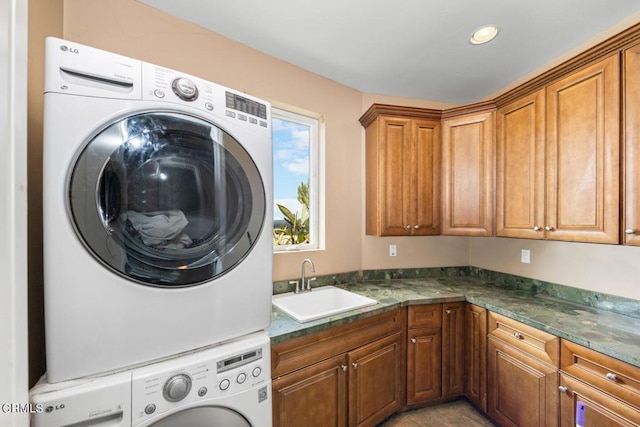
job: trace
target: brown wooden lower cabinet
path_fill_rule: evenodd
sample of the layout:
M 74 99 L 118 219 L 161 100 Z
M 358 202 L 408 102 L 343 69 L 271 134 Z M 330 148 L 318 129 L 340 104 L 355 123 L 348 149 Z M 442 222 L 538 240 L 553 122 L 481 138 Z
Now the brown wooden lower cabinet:
M 347 355 L 340 355 L 276 379 L 272 382 L 273 394 L 273 420 L 275 426 L 301 426 L 318 427 L 333 426 L 342 427 L 347 425 Z
M 441 328 L 423 328 L 421 329 L 409 329 L 408 333 L 407 356 L 407 405 L 412 405 L 424 403 L 440 399 L 442 386 L 441 361 Z
M 487 364 L 487 312 L 484 308 L 468 303 L 466 303 L 464 340 L 465 346 L 464 371 L 464 393 L 468 400 L 484 413 L 487 413 L 487 378 L 486 374 Z

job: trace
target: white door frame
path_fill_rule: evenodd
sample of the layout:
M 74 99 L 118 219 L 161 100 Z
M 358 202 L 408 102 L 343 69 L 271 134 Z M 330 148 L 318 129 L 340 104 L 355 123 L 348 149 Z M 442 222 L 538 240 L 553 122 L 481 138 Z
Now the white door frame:
M 28 0 L 0 0 L 0 425 L 15 427 L 27 426 L 29 422 L 28 405 L 28 362 L 27 273 L 27 107 L 27 50 Z

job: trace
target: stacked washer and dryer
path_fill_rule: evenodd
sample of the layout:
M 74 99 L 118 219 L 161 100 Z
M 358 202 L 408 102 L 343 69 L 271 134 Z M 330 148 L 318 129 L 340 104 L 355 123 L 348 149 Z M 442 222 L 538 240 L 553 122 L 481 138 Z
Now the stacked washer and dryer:
M 59 39 L 46 39 L 44 114 L 44 184 L 43 191 L 45 308 L 47 375 L 32 391 L 32 402 L 45 409 L 31 419 L 34 426 L 94 425 L 127 426 L 271 426 L 270 348 L 265 329 L 270 323 L 272 284 L 272 156 L 270 103 L 173 70 Z

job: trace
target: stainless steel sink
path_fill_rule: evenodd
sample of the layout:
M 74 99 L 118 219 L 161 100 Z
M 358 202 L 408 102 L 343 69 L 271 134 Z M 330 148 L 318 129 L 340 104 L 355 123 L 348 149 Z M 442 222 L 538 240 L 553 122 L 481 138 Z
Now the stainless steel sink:
M 367 306 L 378 304 L 376 300 L 363 296 L 332 286 L 323 286 L 325 287 L 314 288 L 311 292 L 278 294 L 272 297 L 272 302 L 274 306 L 292 317 L 298 322 L 303 323 Z

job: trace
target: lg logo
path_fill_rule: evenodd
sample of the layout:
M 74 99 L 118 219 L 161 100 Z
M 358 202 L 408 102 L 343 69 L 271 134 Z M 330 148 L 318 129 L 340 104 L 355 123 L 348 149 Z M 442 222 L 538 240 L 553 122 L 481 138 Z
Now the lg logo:
M 61 45 L 60 48 L 63 52 L 68 52 L 76 54 L 80 53 L 78 52 L 80 51 L 76 48 L 69 48 L 69 47 L 65 45 Z
M 58 405 L 52 406 L 48 406 L 43 410 L 47 413 L 50 413 L 56 410 L 64 409 L 65 408 L 65 404 L 62 404 Z

